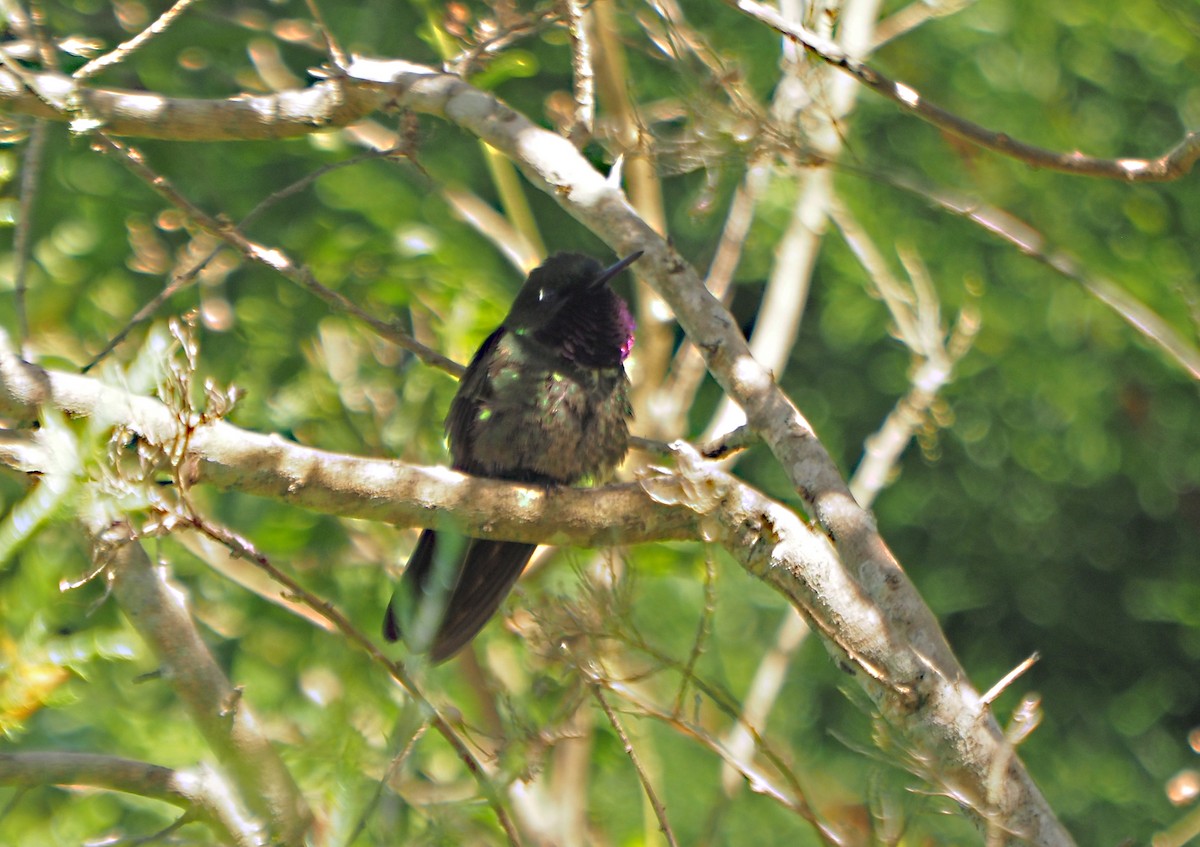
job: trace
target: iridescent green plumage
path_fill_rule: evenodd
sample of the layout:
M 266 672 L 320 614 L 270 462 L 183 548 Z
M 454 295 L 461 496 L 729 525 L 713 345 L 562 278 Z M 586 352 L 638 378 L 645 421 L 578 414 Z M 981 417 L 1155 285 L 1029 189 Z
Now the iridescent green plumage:
M 454 469 L 480 475 L 541 484 L 569 484 L 605 476 L 624 458 L 628 442 L 628 421 L 632 414 L 623 363 L 632 346 L 633 323 L 624 302 L 607 283 L 641 254 L 637 253 L 607 269 L 582 254 L 556 254 L 529 275 L 503 324 L 480 346 L 461 381 L 445 423 Z M 536 545 L 471 539 L 457 551 L 435 530 L 424 530 L 408 565 L 401 587 L 389 606 L 384 626 L 385 637 L 395 641 L 403 631 L 412 648 L 428 651 L 435 662 L 443 660 L 465 645 L 490 618 L 518 578 Z

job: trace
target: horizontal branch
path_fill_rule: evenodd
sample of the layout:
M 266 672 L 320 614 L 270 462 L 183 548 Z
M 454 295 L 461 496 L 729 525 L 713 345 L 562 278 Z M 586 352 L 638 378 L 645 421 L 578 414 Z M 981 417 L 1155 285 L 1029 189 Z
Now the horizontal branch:
M 0 415 L 33 420 L 39 407 L 47 404 L 71 415 L 92 417 L 108 425 L 120 425 L 168 452 L 186 440 L 187 451 L 180 467 L 186 480 L 271 498 L 322 513 L 386 522 L 398 526 L 436 526 L 442 513 L 452 513 L 456 522 L 473 535 L 539 543 L 596 546 L 697 538 L 699 521 L 691 510 L 656 503 L 635 483 L 592 490 L 567 487 L 542 487 L 471 476 L 444 468 L 414 466 L 391 460 L 349 456 L 306 447 L 273 435 L 261 435 L 218 420 L 183 433 L 176 413 L 157 400 L 137 396 L 93 378 L 44 369 L 21 360 L 0 341 Z M 0 447 L 0 458 L 10 457 L 10 464 L 27 471 L 35 463 L 34 447 L 8 439 Z
M 1017 758 L 995 733 L 993 720 L 962 678 L 940 674 L 857 583 L 827 540 L 786 507 L 757 492 L 682 445 L 675 445 L 678 473 L 646 476 L 640 483 L 595 490 L 545 489 L 471 477 L 438 468 L 421 468 L 312 450 L 274 436 L 260 436 L 223 422 L 205 423 L 186 432 L 176 415 L 162 403 L 100 383 L 98 379 L 51 371 L 23 362 L 0 344 L 0 415 L 29 418 L 43 404 L 130 430 L 166 451 L 184 444 L 181 468 L 188 477 L 330 513 L 406 523 L 431 524 L 440 512 L 450 513 L 468 532 L 517 540 L 596 544 L 675 538 L 705 538 L 722 546 L 750 573 L 784 595 L 811 623 L 839 664 L 908 731 L 934 747 L 936 765 L 922 775 L 986 819 L 1003 807 L 1005 825 L 1020 832 L 1053 823 Z M 0 458 L 28 471 L 38 464 L 37 444 L 20 444 L 12 432 L 0 446 Z M 156 584 L 140 567 L 113 585 L 119 601 L 127 609 L 142 602 L 130 592 Z M 994 796 L 992 769 L 1000 761 L 1008 775 L 999 797 Z M 1034 843 L 1070 843 L 1041 836 Z M 124 545 L 118 551 L 141 551 L 137 545 Z
M 168 97 L 150 92 L 94 88 L 63 74 L 47 71 L 22 73 L 19 77 L 10 66 L 0 70 L 0 109 L 58 121 L 70 120 L 80 129 L 100 128 L 113 135 L 184 141 L 270 140 L 297 137 L 325 129 L 347 126 L 368 114 L 380 105 L 378 95 L 335 79 L 321 81 L 308 88 L 257 96 L 242 94 L 223 99 L 199 99 Z

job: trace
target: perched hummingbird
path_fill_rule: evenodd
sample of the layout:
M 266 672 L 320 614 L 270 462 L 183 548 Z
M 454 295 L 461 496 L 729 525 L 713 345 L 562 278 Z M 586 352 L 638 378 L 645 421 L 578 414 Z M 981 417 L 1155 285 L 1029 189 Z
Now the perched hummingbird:
M 545 485 L 571 484 L 604 476 L 622 461 L 628 447 L 629 382 L 622 364 L 632 349 L 634 323 L 624 300 L 610 288 L 609 282 L 643 254 L 639 250 L 607 268 L 589 256 L 576 253 L 556 253 L 528 275 L 503 323 L 485 340 L 472 359 L 452 401 L 445 425 L 454 469 L 477 475 Z M 414 650 L 428 653 L 435 663 L 449 658 L 469 642 L 499 608 L 536 548 L 536 544 L 455 537 L 444 531 L 424 529 L 386 613 L 383 635 L 392 642 L 404 636 Z

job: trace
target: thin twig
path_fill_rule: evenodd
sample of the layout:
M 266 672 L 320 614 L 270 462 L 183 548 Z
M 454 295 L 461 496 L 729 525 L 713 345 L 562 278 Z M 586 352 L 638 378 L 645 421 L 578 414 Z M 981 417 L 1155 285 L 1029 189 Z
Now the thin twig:
M 461 376 L 465 369 L 459 364 L 415 340 L 395 323 L 381 320 L 368 313 L 344 295 L 320 284 L 307 266 L 294 263 L 287 254 L 277 248 L 267 248 L 247 238 L 237 228 L 206 213 L 181 194 L 163 177 L 150 169 L 139 151 L 102 133 L 96 133 L 94 146 L 100 151 L 117 156 L 131 171 L 172 204 L 181 210 L 201 229 L 233 246 L 245 257 L 271 268 L 332 306 L 352 315 L 369 326 L 382 336 L 414 354 L 427 364 L 441 369 L 455 376 Z
M 756 95 L 742 73 L 731 67 L 722 57 L 721 53 L 712 46 L 704 35 L 687 21 L 680 4 L 675 0 L 648 0 L 648 5 L 665 23 L 672 47 L 672 52 L 676 58 L 685 50 L 696 58 L 707 71 L 712 81 L 718 85 L 728 98 L 738 115 L 757 125 L 764 123 L 764 116 Z
M 308 10 L 324 40 L 333 66 L 340 70 L 345 69 L 349 64 L 349 55 L 342 47 L 339 41 L 328 24 L 321 11 L 317 0 L 305 0 Z
M 980 698 L 981 703 L 988 706 L 1018 678 L 1030 669 L 1040 658 L 1039 652 L 1034 652 L 1006 674 L 985 693 Z
M 418 742 L 425 734 L 430 726 L 429 722 L 425 721 L 410 735 L 401 751 L 395 756 L 391 760 L 383 775 L 376 784 L 375 790 L 360 814 L 355 826 L 344 841 L 347 846 L 354 844 L 365 829 L 368 821 L 382 799 L 384 790 L 398 773 L 403 764 L 415 749 Z
M 817 817 L 799 790 L 798 784 L 793 783 L 795 793 L 790 795 L 781 789 L 750 760 L 736 757 L 723 743 L 703 728 L 676 715 L 661 709 L 639 693 L 630 685 L 612 680 L 599 679 L 592 676 L 593 687 L 602 685 L 608 690 L 636 707 L 640 716 L 652 718 L 671 727 L 682 736 L 694 739 L 737 770 L 744 778 L 754 792 L 769 797 L 795 813 L 811 824 L 823 842 L 830 845 L 840 845 L 844 843 L 840 834 Z M 785 770 L 780 772 L 794 780 L 794 776 Z
M 914 0 L 908 5 L 898 10 L 879 22 L 872 43 L 872 51 L 932 20 L 952 15 L 972 4 L 976 0 Z
M 815 817 L 798 777 L 782 756 L 771 747 L 755 727 L 746 722 L 742 706 L 733 696 L 699 676 L 694 676 L 691 681 L 695 689 L 709 700 L 717 710 L 726 716 L 750 736 L 752 749 L 760 752 L 787 784 L 787 791 L 774 787 L 766 793 L 777 798 L 785 798 L 784 805 L 802 815 L 806 820 L 815 821 Z M 621 631 L 616 637 L 624 644 L 646 654 L 665 667 L 682 672 L 678 660 L 649 643 L 638 634 Z M 616 694 L 643 708 L 649 703 L 630 686 L 609 679 L 604 684 Z M 705 745 L 721 747 L 722 758 L 730 757 L 752 766 L 749 755 L 739 756 L 736 750 L 714 739 L 704 739 Z M 669 714 L 670 722 L 688 725 L 688 735 L 706 732 L 702 728 L 684 720 L 680 713 L 662 711 L 663 716 Z M 759 771 L 756 780 L 769 783 L 768 779 Z M 739 766 L 739 773 L 745 773 Z
M 445 70 L 463 78 L 468 78 L 484 64 L 483 60 L 492 58 L 508 47 L 522 39 L 538 35 L 561 22 L 561 16 L 553 6 L 547 5 L 544 9 L 531 11 L 528 16 L 507 23 L 505 27 L 491 34 L 452 57 L 445 57 Z
M 106 68 L 123 61 L 154 38 L 167 30 L 196 0 L 177 0 L 174 4 L 147 27 L 131 39 L 121 43 L 113 50 L 88 62 L 77 70 L 73 75 L 76 80 L 90 79 Z
M 844 71 L 862 84 L 934 126 L 960 138 L 1039 168 L 1073 174 L 1135 182 L 1152 182 L 1176 180 L 1188 174 L 1200 156 L 1200 130 L 1189 131 L 1175 147 L 1155 158 L 1103 158 L 1086 155 L 1078 151 L 1060 153 L 1019 141 L 1002 132 L 991 130 L 932 104 L 911 86 L 888 78 L 870 66 L 851 57 L 836 43 L 785 19 L 775 9 L 753 0 L 725 0 L 731 5 L 795 41 L 821 60 Z
M 705 547 L 705 556 L 704 605 L 688 659 L 684 666 L 679 687 L 673 708 L 674 714 L 681 714 L 686 693 L 695 674 L 695 667 L 703 651 L 711 626 L 716 603 L 715 592 L 716 570 L 711 550 Z
M 1200 348 L 1176 331 L 1165 319 L 1110 280 L 1087 273 L 1072 255 L 1051 245 L 1044 235 L 1031 225 L 1005 210 L 947 191 L 930 187 L 903 176 L 873 173 L 871 177 L 921 197 L 946 211 L 967 219 L 1067 278 L 1079 284 L 1180 365 L 1195 379 L 1200 380 Z
M 608 703 L 599 685 L 594 683 L 590 689 L 623 744 L 623 749 L 633 765 L 649 802 L 659 823 L 660 830 L 671 847 L 678 847 L 678 842 L 668 821 L 665 808 L 658 796 L 642 764 L 634 746 L 617 715 Z
M 122 343 L 132 330 L 151 318 L 169 298 L 190 285 L 196 278 L 219 254 L 222 247 L 217 247 L 183 267 L 177 267 L 162 290 L 142 307 L 108 343 L 81 369 L 85 374 Z M 359 164 L 364 161 L 389 156 L 401 151 L 394 149 L 379 151 L 371 150 L 348 159 L 323 166 L 263 199 L 237 224 L 237 229 L 242 232 L 269 208 L 276 203 L 301 191 L 329 172 Z

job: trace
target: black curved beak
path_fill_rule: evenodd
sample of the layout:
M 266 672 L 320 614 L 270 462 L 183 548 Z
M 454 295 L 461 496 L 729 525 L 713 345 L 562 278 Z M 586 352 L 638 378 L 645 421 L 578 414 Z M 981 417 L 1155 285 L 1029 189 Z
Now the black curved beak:
M 644 251 L 639 250 L 627 256 L 601 272 L 597 278 L 592 281 L 588 287 L 591 289 L 596 289 L 610 281 L 634 262 L 643 255 Z

